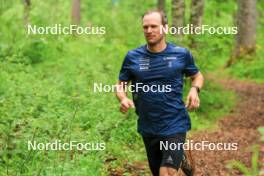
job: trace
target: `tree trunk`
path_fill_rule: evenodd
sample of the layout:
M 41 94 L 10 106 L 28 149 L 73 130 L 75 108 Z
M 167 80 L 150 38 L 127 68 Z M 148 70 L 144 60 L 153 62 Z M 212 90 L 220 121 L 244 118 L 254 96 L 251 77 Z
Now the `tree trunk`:
M 227 64 L 227 66 L 229 66 L 233 64 L 242 56 L 243 56 L 255 53 L 256 45 L 256 35 L 257 15 L 257 11 L 256 6 L 257 0 L 237 0 L 238 7 L 236 23 L 238 28 L 238 32 L 236 36 L 236 45 L 234 49 L 231 57 Z
M 184 21 L 185 7 L 184 0 L 172 0 L 172 26 L 175 27 L 184 27 L 184 25 L 185 19 Z M 182 34 L 181 32 L 180 34 Z
M 191 3 L 191 7 L 190 11 L 191 13 L 190 20 L 190 24 L 193 24 L 193 27 L 198 27 L 202 25 L 202 19 L 204 11 L 204 0 L 192 0 Z
M 193 26 L 191 33 L 192 31 L 192 33 L 190 37 L 190 45 L 188 45 L 192 48 L 196 47 L 197 43 L 194 38 L 193 33 L 195 36 L 195 30 L 193 29 L 202 25 L 202 21 L 204 10 L 204 5 L 205 1 L 203 0 L 192 0 L 191 2 L 190 13 L 191 11 L 190 20 L 190 24 L 194 25 Z
M 237 41 L 237 51 L 239 51 L 238 54 L 240 53 L 240 49 L 245 49 L 247 54 L 247 51 L 253 51 L 255 50 L 256 40 L 256 15 L 257 17 L 256 11 L 257 13 L 256 4 L 256 0 L 238 0 L 238 7 L 237 24 L 238 28 Z
M 81 7 L 80 2 L 80 0 L 73 0 L 72 3 L 72 24 L 80 24 L 81 17 L 80 10 L 80 5 Z
M 166 11 L 166 0 L 158 0 L 158 10 L 160 10 L 164 12 Z
M 29 19 L 30 7 L 31 3 L 30 0 L 23 0 L 24 6 L 24 24 L 26 28 L 29 24 Z

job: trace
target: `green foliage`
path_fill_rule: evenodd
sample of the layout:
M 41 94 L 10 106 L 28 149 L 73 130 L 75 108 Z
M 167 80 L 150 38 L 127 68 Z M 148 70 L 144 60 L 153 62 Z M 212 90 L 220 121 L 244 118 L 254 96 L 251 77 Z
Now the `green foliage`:
M 262 9 L 264 8 L 264 1 L 258 1 L 257 5 L 259 15 L 257 29 L 256 44 L 257 42 L 256 49 L 256 53 L 253 54 L 249 56 L 246 56 L 242 58 L 240 58 L 240 61 L 236 64 L 231 66 L 228 70 L 230 74 L 235 76 L 236 78 L 249 80 L 253 80 L 257 82 L 263 83 L 264 81 L 263 73 L 262 72 L 264 68 L 264 57 L 263 59 L 264 51 L 264 39 L 263 41 L 264 35 L 262 31 L 263 31 L 264 21 L 263 17 L 264 13 Z
M 230 67 L 228 71 L 233 75 L 236 77 L 241 78 L 239 79 L 253 80 L 257 82 L 263 83 L 264 82 L 263 75 L 264 64 L 264 60 L 262 56 L 256 56 L 253 61 L 250 57 L 250 60 L 247 60 L 249 58 L 244 58 L 245 60 L 242 60 L 238 63 Z
M 261 136 L 261 138 L 260 138 L 263 142 L 264 140 L 264 127 L 259 127 L 258 130 L 260 132 Z
M 252 152 L 251 164 L 251 168 L 249 168 L 244 164 L 239 161 L 234 160 L 232 161 L 227 165 L 229 169 L 237 169 L 241 172 L 246 176 L 256 176 L 260 175 L 262 171 L 260 170 L 259 161 L 259 146 L 253 146 L 252 148 L 253 154 Z
M 119 0 L 114 3 L 110 0 L 82 1 L 82 18 L 81 25 L 86 26 L 88 22 L 96 26 L 106 26 L 106 35 L 85 36 L 43 35 L 27 35 L 23 22 L 23 5 L 20 0 L 0 1 L 0 39 L 0 174 L 9 175 L 107 175 L 107 168 L 104 162 L 108 157 L 117 157 L 118 160 L 111 162 L 111 166 L 121 166 L 125 161 L 132 162 L 136 160 L 145 161 L 146 157 L 141 138 L 136 131 L 136 116 L 132 109 L 126 116 L 118 113 L 119 105 L 113 93 L 103 93 L 93 92 L 93 83 L 116 84 L 121 63 L 126 52 L 144 43 L 144 38 L 142 33 L 140 16 L 145 10 L 155 7 L 156 1 L 125 1 Z M 208 128 L 214 123 L 215 119 L 228 112 L 235 102 L 234 94 L 225 90 L 215 82 L 207 82 L 201 93 L 201 109 L 195 112 L 191 112 L 193 130 Z M 205 35 L 196 37 L 199 47 L 192 50 L 198 64 L 204 74 L 215 70 L 224 65 L 232 48 L 233 36 L 214 36 Z M 51 1 L 32 0 L 32 5 L 30 13 L 30 23 L 40 26 L 47 26 L 55 24 L 70 25 L 71 2 L 62 0 Z M 71 140 L 91 142 L 106 142 L 106 151 L 33 151 L 27 149 L 27 142 L 34 139 L 39 142 L 49 142 L 59 139 L 65 142 Z M 209 24 L 229 26 L 233 24 L 233 19 L 231 15 L 235 9 L 235 2 L 206 1 L 205 23 Z M 189 36 L 186 36 L 180 45 L 187 46 L 189 42 Z M 259 65 L 258 69 L 248 70 L 250 76 L 255 70 L 259 76 L 259 72 L 263 67 Z M 168 36 L 169 40 L 178 43 L 178 39 L 173 36 Z M 189 84 L 185 88 L 185 98 L 189 88 Z M 216 7 L 220 14 L 215 12 Z

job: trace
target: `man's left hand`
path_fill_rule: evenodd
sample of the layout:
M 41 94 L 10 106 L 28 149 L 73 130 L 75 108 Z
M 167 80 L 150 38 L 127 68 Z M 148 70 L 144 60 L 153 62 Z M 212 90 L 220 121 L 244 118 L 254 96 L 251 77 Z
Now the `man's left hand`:
M 189 95 L 188 93 L 186 104 L 186 108 L 190 110 L 199 108 L 200 104 L 200 100 L 198 94 L 198 93 L 195 87 L 192 87 L 190 90 Z

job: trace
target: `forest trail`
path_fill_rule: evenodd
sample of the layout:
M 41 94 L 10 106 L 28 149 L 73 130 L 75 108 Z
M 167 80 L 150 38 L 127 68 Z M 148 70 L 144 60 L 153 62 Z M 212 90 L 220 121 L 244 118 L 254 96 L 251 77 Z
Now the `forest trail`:
M 208 141 L 218 143 L 222 142 L 225 143 L 238 143 L 238 149 L 231 151 L 221 151 L 217 150 L 209 151 L 192 151 L 196 164 L 196 175 L 207 176 L 224 176 L 229 174 L 234 175 L 243 175 L 236 170 L 228 170 L 226 166 L 230 160 L 237 160 L 245 164 L 249 167 L 251 167 L 251 161 L 252 153 L 251 146 L 257 143 L 260 147 L 259 163 L 264 163 L 264 142 L 260 142 L 260 135 L 256 128 L 264 125 L 264 85 L 255 83 L 248 82 L 229 79 L 230 80 L 222 80 L 221 83 L 228 89 L 230 89 L 236 92 L 239 98 L 237 105 L 233 108 L 229 114 L 222 118 L 217 122 L 219 128 L 215 131 L 210 132 L 204 131 L 193 134 L 191 138 L 196 141 Z
M 221 83 L 228 89 L 235 91 L 239 98 L 237 103 L 230 113 L 217 121 L 218 129 L 211 131 L 205 130 L 192 133 L 191 137 L 188 139 L 194 142 L 208 141 L 214 143 L 237 143 L 237 150 L 193 150 L 192 154 L 195 161 L 195 176 L 225 176 L 229 174 L 234 175 L 242 175 L 242 173 L 237 170 L 231 170 L 227 168 L 227 164 L 232 160 L 237 160 L 247 165 L 247 167 L 251 167 L 252 147 L 255 143 L 260 146 L 259 151 L 259 163 L 264 163 L 264 142 L 260 142 L 260 135 L 256 128 L 264 125 L 264 85 L 260 84 L 230 79 L 227 80 L 221 80 Z M 124 168 L 109 169 L 109 175 L 114 176 L 118 176 L 125 175 L 125 173 L 130 173 L 134 176 L 145 175 L 150 175 L 147 166 L 147 162 L 143 163 L 124 164 Z

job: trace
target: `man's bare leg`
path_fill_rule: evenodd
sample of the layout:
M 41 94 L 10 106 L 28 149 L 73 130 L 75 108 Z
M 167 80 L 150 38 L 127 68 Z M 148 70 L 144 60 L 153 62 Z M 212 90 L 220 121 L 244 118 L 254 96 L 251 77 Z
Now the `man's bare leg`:
M 179 176 L 179 174 L 177 170 L 173 168 L 169 167 L 160 167 L 160 174 L 158 175 L 163 176 Z

